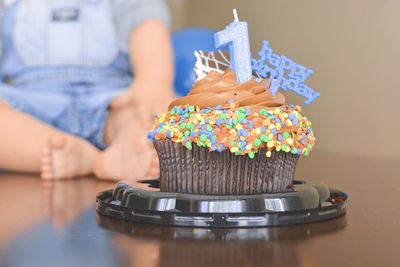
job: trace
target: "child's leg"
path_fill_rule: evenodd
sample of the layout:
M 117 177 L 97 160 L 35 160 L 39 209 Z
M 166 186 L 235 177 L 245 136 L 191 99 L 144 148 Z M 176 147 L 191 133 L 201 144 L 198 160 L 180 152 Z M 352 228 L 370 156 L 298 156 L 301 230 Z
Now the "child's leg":
M 6 169 L 14 171 L 41 173 L 41 176 L 46 179 L 54 179 L 69 178 L 77 176 L 90 174 L 92 170 L 93 161 L 99 152 L 97 149 L 87 142 L 77 137 L 66 134 L 56 129 L 51 127 L 28 115 L 14 110 L 5 103 L 0 100 L 0 168 Z

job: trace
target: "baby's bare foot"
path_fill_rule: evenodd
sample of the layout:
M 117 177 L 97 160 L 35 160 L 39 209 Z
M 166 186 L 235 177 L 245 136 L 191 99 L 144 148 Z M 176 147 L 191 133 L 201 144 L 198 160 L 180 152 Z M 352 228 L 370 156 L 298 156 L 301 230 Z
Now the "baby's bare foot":
M 146 132 L 137 128 L 132 126 L 132 124 L 124 128 L 121 135 L 117 137 L 107 149 L 98 156 L 94 164 L 94 172 L 96 176 L 101 179 L 112 180 L 135 180 L 147 178 L 154 173 L 158 171 L 157 167 L 152 168 L 156 154 L 153 148 L 145 136 Z
M 146 178 L 147 173 L 150 167 L 151 160 L 147 161 L 140 158 L 147 157 L 148 152 L 144 151 L 140 156 L 136 154 L 137 152 L 134 148 L 130 147 L 131 144 L 121 142 L 113 144 L 97 157 L 94 166 L 94 172 L 96 176 L 101 179 L 108 180 L 137 180 Z
M 55 179 L 67 179 L 91 174 L 94 160 L 99 152 L 96 148 L 86 141 L 77 137 L 71 136 L 64 134 L 53 134 L 50 138 L 47 145 L 43 149 L 41 164 L 41 177 L 48 180 Z

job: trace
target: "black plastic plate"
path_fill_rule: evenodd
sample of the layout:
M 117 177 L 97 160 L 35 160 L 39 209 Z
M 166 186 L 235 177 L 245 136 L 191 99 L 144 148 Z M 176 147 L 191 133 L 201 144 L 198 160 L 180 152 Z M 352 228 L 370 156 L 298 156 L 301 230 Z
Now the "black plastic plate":
M 136 222 L 170 226 L 231 228 L 240 227 L 259 227 L 276 226 L 309 223 L 331 219 L 345 214 L 348 197 L 346 193 L 333 189 L 329 189 L 326 185 L 319 183 L 295 181 L 292 192 L 237 196 L 223 196 L 175 193 L 143 190 L 124 183 L 118 183 L 114 189 L 101 192 L 97 197 L 97 211 L 103 215 L 118 219 Z M 157 180 L 143 181 L 153 187 L 157 187 Z

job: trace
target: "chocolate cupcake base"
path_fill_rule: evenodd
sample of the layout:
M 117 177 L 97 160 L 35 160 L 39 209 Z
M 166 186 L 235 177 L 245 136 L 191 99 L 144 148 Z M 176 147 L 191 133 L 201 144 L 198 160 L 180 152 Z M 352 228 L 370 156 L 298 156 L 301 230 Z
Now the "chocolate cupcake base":
M 211 152 L 206 148 L 199 147 L 195 145 L 190 151 L 180 144 L 170 141 L 159 141 L 155 140 L 154 145 L 158 153 L 160 164 L 160 190 L 166 192 L 196 193 L 200 194 L 221 195 L 233 195 L 254 194 L 274 192 L 285 192 L 291 190 L 295 169 L 299 156 L 290 153 L 274 151 L 269 158 L 264 155 L 267 151 L 264 147 L 252 159 L 247 156 L 236 156 L 229 151 L 219 152 Z

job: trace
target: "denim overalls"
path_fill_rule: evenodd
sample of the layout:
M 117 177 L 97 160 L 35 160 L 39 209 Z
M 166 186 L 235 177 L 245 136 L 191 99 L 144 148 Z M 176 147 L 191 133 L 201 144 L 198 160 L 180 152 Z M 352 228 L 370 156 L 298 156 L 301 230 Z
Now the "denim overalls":
M 0 74 L 3 81 L 0 85 L 0 100 L 6 102 L 15 109 L 29 114 L 65 132 L 80 136 L 100 148 L 104 148 L 103 133 L 111 100 L 122 93 L 132 83 L 132 77 L 127 48 L 130 31 L 142 21 L 149 18 L 158 18 L 168 24 L 168 12 L 163 2 L 156 0 L 11 0 L 4 0 L 6 6 L 2 19 L 2 53 L 0 63 Z

